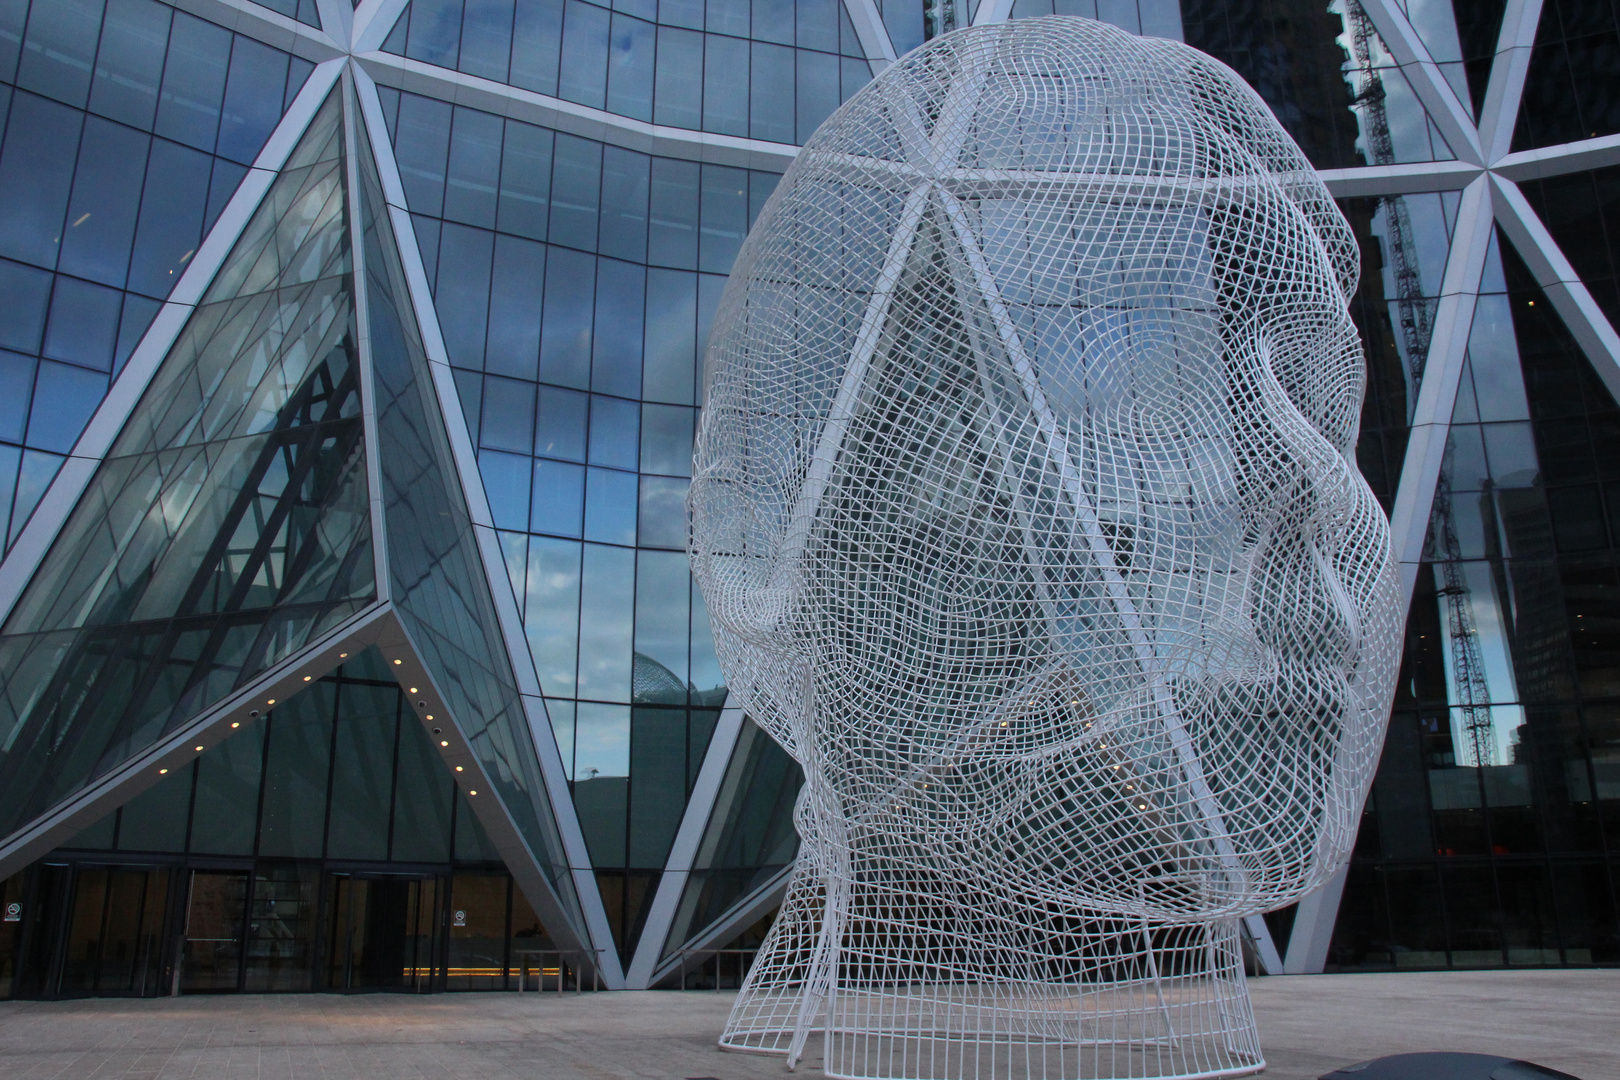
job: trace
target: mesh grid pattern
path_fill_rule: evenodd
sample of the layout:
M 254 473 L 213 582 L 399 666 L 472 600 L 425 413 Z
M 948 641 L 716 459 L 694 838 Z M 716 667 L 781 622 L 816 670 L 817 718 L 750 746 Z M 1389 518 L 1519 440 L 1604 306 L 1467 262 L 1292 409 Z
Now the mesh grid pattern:
M 736 1005 L 723 1046 L 800 1054 L 809 1030 L 823 1030 L 828 1075 L 855 1077 L 1200 1076 L 1252 1071 L 1263 1065 L 1246 998 L 1235 919 L 1294 901 L 1345 862 L 1382 738 L 1400 626 L 1387 523 L 1353 462 L 1364 365 L 1346 305 L 1359 269 L 1356 242 L 1322 185 L 1258 97 L 1228 69 L 1193 49 L 1082 19 L 1052 17 L 956 31 L 903 58 L 824 123 L 784 178 L 743 247 L 715 322 L 691 496 L 693 567 L 712 614 L 721 664 L 743 707 L 805 767 L 797 820 L 803 843 L 794 886 Z

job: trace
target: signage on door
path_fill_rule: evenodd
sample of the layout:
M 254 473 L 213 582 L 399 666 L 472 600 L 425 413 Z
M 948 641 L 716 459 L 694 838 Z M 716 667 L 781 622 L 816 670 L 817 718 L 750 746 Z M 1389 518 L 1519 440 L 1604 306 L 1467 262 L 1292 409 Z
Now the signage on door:
M 18 902 L 11 902 L 6 904 L 3 917 L 3 922 L 16 922 L 20 921 L 21 913 L 21 904 Z
M 465 910 L 454 910 L 452 925 L 455 927 L 464 927 L 467 925 L 466 918 L 466 914 Z

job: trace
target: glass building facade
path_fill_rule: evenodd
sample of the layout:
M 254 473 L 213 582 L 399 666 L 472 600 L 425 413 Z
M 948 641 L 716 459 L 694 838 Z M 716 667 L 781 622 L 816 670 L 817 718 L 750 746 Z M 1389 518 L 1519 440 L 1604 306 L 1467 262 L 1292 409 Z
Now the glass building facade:
M 1620 100 L 1620 15 L 1593 0 L 363 0 L 0 0 L 0 925 L 0 997 L 287 990 L 513 988 L 523 965 L 633 988 L 731 980 L 768 925 L 796 852 L 797 766 L 728 702 L 703 605 L 686 568 L 684 504 L 709 322 L 745 233 L 810 132 L 897 56 L 956 27 L 1051 14 L 1084 15 L 1203 48 L 1245 76 L 1318 168 L 1362 244 L 1363 274 L 1353 305 L 1370 377 L 1357 456 L 1391 519 L 1410 613 L 1390 732 L 1350 867 L 1326 889 L 1250 928 L 1255 969 L 1277 972 L 1620 963 Z

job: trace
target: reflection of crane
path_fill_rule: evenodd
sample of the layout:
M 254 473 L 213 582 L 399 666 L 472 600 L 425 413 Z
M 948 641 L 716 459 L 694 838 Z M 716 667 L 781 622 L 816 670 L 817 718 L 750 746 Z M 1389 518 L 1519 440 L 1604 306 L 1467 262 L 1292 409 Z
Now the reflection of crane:
M 1471 597 L 1462 573 L 1460 545 L 1454 525 L 1449 471 L 1442 468 L 1437 484 L 1431 517 L 1443 586 L 1436 592 L 1445 605 L 1453 681 L 1476 766 L 1494 764 L 1494 745 L 1490 700 Z M 1413 246 L 1412 226 L 1404 198 L 1397 196 L 1384 199 L 1388 228 L 1388 250 L 1396 288 L 1398 312 L 1413 396 L 1417 393 L 1433 329 L 1431 308 L 1424 300 L 1419 268 L 1409 254 Z M 1346 19 L 1362 86 L 1355 103 L 1362 108 L 1364 130 L 1372 165 L 1396 163 L 1385 104 L 1386 90 L 1372 58 L 1373 24 L 1358 0 L 1346 0 Z

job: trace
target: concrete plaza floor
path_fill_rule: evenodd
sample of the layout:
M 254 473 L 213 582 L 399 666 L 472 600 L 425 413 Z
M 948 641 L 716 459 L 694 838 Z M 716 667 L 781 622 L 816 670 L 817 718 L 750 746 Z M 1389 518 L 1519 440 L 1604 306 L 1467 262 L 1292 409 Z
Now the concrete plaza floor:
M 174 1080 L 196 1078 L 228 1080 L 415 1080 L 640 1080 L 786 1078 L 781 1059 L 720 1053 L 713 1045 L 734 995 L 692 991 L 565 995 L 510 994 L 246 996 L 56 1002 L 0 1002 L 0 1076 L 8 1080 Z M 1253 997 L 1268 1061 L 1267 1080 L 1306 1080 L 1338 1066 L 1384 1054 L 1415 1050 L 1461 1050 L 1521 1057 L 1591 1080 L 1620 1080 L 1620 970 L 1545 971 L 1281 977 L 1253 981 Z M 798 1069 L 801 1076 L 820 1077 L 819 1056 L 813 1055 Z

